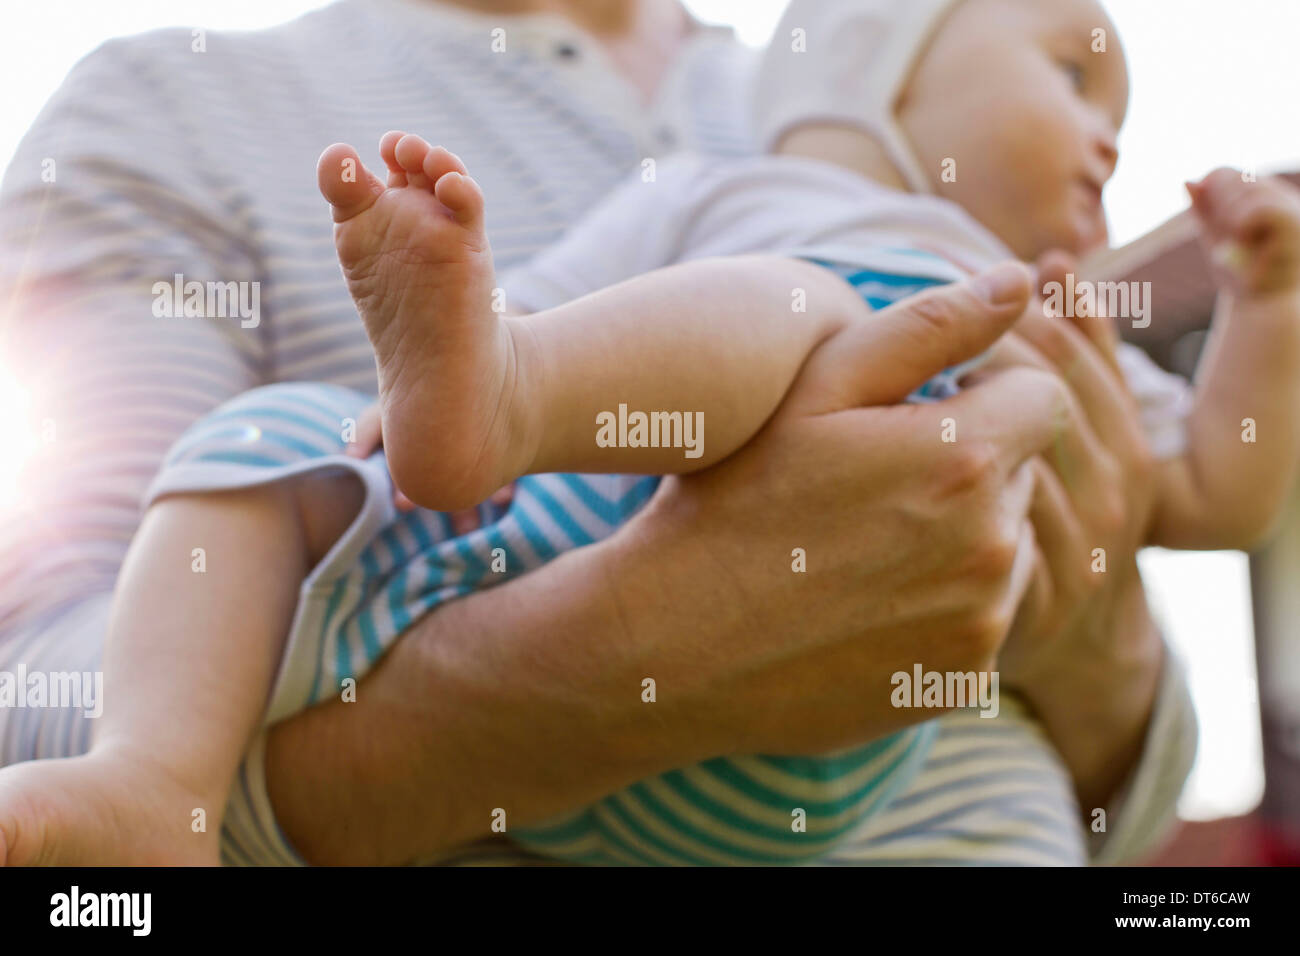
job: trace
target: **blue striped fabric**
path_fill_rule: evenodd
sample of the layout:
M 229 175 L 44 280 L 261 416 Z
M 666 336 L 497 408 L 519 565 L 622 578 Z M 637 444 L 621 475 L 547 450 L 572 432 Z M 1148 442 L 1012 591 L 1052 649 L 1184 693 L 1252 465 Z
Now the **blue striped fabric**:
M 833 271 L 856 289 L 872 310 L 880 310 L 908 296 L 949 283 L 950 279 L 932 278 L 917 274 L 903 274 L 863 268 L 861 264 L 847 264 L 811 258 L 807 260 Z M 951 397 L 959 391 L 958 382 L 961 377 L 983 364 L 985 356 L 979 356 L 962 364 L 945 370 L 920 386 L 909 397 L 909 401 L 917 403 L 937 402 Z M 918 269 L 924 269 L 926 263 L 931 263 L 947 274 L 953 268 L 940 257 L 922 250 L 888 249 L 883 251 L 890 255 L 912 256 L 918 260 Z

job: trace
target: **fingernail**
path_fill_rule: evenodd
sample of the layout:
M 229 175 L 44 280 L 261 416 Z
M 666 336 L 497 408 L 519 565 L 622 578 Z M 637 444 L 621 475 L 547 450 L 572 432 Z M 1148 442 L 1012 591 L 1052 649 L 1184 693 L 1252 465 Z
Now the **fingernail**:
M 1004 263 L 980 275 L 975 281 L 974 286 L 977 293 L 988 302 L 996 306 L 1008 304 L 1022 297 L 1028 285 L 1025 268 L 1015 263 Z

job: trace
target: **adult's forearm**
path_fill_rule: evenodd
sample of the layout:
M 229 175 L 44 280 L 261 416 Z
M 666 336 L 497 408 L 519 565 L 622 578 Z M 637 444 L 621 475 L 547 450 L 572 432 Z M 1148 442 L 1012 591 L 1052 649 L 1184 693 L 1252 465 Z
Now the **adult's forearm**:
M 285 837 L 307 861 L 320 864 L 397 864 L 425 858 L 490 834 L 493 810 L 504 808 L 508 827 L 530 824 L 589 803 L 632 782 L 712 756 L 704 728 L 687 726 L 671 703 L 642 703 L 644 663 L 626 641 L 626 615 L 652 616 L 651 606 L 624 606 L 641 601 L 633 582 L 655 578 L 637 571 L 642 552 L 617 538 L 573 552 L 513 582 L 449 603 L 412 628 L 359 686 L 356 703 L 327 702 L 276 726 L 268 736 L 266 766 L 269 794 Z M 664 627 L 683 627 L 660 599 L 653 613 Z
M 1140 762 L 1165 658 L 1164 642 L 1149 613 L 1140 579 L 1134 570 L 1120 587 L 1110 614 L 1097 616 L 1094 654 L 1072 656 L 1069 669 L 1022 688 L 1070 771 L 1086 819 L 1092 809 L 1109 805 Z

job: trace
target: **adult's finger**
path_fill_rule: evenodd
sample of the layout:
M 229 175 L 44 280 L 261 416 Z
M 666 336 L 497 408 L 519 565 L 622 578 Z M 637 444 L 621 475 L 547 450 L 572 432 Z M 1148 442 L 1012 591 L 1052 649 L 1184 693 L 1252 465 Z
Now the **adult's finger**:
M 907 299 L 846 328 L 812 356 L 801 379 L 811 386 L 803 390 L 798 383 L 786 404 L 790 415 L 826 414 L 854 407 L 895 404 L 944 369 L 964 363 L 990 347 L 1026 309 L 1031 290 L 1029 269 L 1011 261 L 965 281 L 937 288 Z
M 1101 466 L 1110 459 L 1073 393 L 1057 374 L 1030 368 L 1014 368 L 972 386 L 953 398 L 934 406 L 943 416 L 952 418 L 957 428 L 957 441 L 974 441 L 996 449 L 1000 464 L 1006 473 L 1038 453 L 1053 467 L 1072 494 L 1098 486 L 1106 478 Z
M 1069 396 L 1067 388 L 1057 375 L 1036 369 L 1021 367 L 1002 371 L 964 390 L 956 396 L 927 407 L 939 420 L 951 419 L 953 444 L 971 443 L 990 449 L 1003 475 L 1009 475 L 1034 455 L 1052 453 L 1063 441 L 1063 433 L 1075 431 L 1069 425 Z
M 1037 540 L 1056 592 L 1079 578 L 1084 571 L 1083 567 L 1090 552 L 1084 530 L 1068 494 L 1055 471 L 1039 459 L 1030 463 L 1035 478 L 1034 495 L 1029 515 L 1034 526 Z
M 989 358 L 985 363 L 961 381 L 966 385 L 973 385 L 1009 368 L 1020 367 L 1034 368 L 1053 374 L 1058 374 L 1056 368 L 1037 350 L 1016 333 L 1014 328 L 999 340 L 989 351 Z
M 1118 356 L 1121 339 L 1116 326 L 1116 320 L 1100 311 L 1096 315 L 1077 312 L 1067 319 L 1095 349 L 1098 356 L 1117 379 L 1122 380 L 1124 375 Z
M 997 609 L 997 614 L 1008 622 L 1013 622 L 1018 608 L 1035 582 L 1040 561 L 1039 550 L 1036 540 L 1034 527 L 1028 519 L 1022 523 L 1020 537 L 1015 557 L 1002 600 Z
M 1106 436 L 1109 441 L 1123 441 L 1126 445 L 1137 440 L 1138 421 L 1131 396 L 1117 366 L 1109 365 L 1095 346 L 1075 327 L 1067 321 L 1030 312 L 1016 326 L 1017 333 L 1055 366 L 1078 400 L 1086 417 L 1096 434 Z
M 1078 278 L 1078 260 L 1071 254 L 1057 249 L 1042 255 L 1037 264 L 1039 289 L 1042 296 L 1042 315 L 1065 319 L 1071 322 L 1097 350 L 1100 357 L 1117 376 L 1122 375 L 1117 356 L 1119 337 L 1112 317 L 1108 317 L 1098 301 L 1096 311 L 1078 307 L 1083 303 L 1075 303 L 1073 308 L 1056 312 L 1049 310 L 1048 303 L 1052 297 L 1049 293 L 1053 286 L 1063 294 L 1065 288 L 1075 285 L 1070 277 Z

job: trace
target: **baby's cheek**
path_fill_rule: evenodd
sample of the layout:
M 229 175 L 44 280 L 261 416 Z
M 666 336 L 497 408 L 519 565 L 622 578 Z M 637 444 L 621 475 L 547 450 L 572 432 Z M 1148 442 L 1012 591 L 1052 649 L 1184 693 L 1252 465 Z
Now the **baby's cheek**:
M 1064 143 L 1060 125 L 1051 116 L 1023 112 L 1019 115 L 1006 115 L 990 128 L 989 151 L 1009 175 L 1008 179 L 1019 185 L 1018 191 L 1028 200 L 1046 198 L 1052 191 L 1052 184 L 1061 179 L 1062 154 L 1070 151 Z

